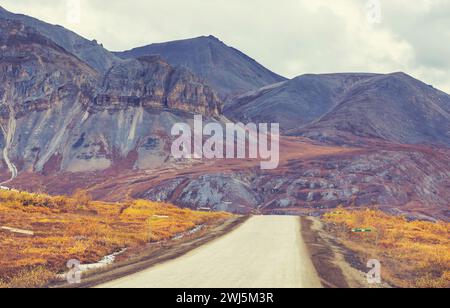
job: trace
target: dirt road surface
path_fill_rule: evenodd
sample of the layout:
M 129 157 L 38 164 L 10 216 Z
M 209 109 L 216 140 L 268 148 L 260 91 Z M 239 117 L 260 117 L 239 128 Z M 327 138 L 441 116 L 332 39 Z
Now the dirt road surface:
M 307 288 L 322 287 L 319 279 L 301 236 L 300 223 L 299 217 L 283 216 L 257 216 L 250 219 L 237 229 L 228 234 L 177 259 L 156 266 L 141 272 L 98 286 L 102 288 Z

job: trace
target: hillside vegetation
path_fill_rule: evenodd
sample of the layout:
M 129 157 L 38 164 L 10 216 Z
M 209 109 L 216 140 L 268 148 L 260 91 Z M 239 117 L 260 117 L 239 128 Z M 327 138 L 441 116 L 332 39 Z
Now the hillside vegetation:
M 420 221 L 407 221 L 404 217 L 390 216 L 380 211 L 370 209 L 358 211 L 350 211 L 340 208 L 338 211 L 324 215 L 324 219 L 329 230 L 341 239 L 342 243 L 360 256 L 363 265 L 370 259 L 378 259 L 382 264 L 382 279 L 394 286 L 403 287 L 436 288 L 450 288 L 450 224 L 443 222 L 436 223 Z M 353 228 L 371 228 L 373 233 L 352 233 Z
M 200 225 L 219 223 L 230 216 L 229 214 L 197 212 L 178 208 L 169 204 L 149 202 L 141 200 L 115 204 L 92 201 L 87 193 L 79 191 L 72 197 L 51 196 L 0 190 L 0 273 L 0 287 L 38 287 L 46 285 L 58 273 L 65 272 L 67 260 L 76 259 L 84 263 L 96 263 L 105 256 L 125 248 L 135 247 L 152 242 L 168 240 L 179 234 L 189 231 Z

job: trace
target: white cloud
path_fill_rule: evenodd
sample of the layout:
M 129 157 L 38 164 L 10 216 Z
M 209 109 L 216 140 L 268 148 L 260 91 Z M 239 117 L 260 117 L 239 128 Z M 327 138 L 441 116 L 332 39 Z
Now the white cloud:
M 279 0 L 133 0 L 125 1 L 81 0 L 81 24 L 68 23 L 66 0 L 2 0 L 2 4 L 9 10 L 34 16 L 49 22 L 63 25 L 90 39 L 95 38 L 111 50 L 123 50 L 151 43 L 212 34 L 249 55 L 276 72 L 289 77 L 307 73 L 363 71 L 384 73 L 398 71 L 405 71 L 450 93 L 450 43 L 450 0 L 381 0 L 382 12 L 380 25 L 368 23 L 366 0 Z

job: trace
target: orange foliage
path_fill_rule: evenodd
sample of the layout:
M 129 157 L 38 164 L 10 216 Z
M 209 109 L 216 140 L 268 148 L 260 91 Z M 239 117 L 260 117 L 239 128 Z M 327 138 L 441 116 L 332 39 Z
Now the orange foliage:
M 402 287 L 419 287 L 450 288 L 450 224 L 443 222 L 434 223 L 421 221 L 408 221 L 403 217 L 388 215 L 380 211 L 374 210 L 349 211 L 341 208 L 335 212 L 324 215 L 324 220 L 331 231 L 335 233 L 342 241 L 348 247 L 366 258 L 376 258 L 382 262 L 384 269 L 384 278 L 394 285 Z M 374 232 L 370 234 L 364 233 L 351 233 L 352 228 L 372 228 Z
M 38 286 L 49 280 L 49 272 L 53 274 L 64 271 L 67 260 L 76 259 L 84 263 L 95 263 L 105 256 L 128 247 L 134 247 L 151 242 L 167 240 L 181 233 L 189 231 L 199 225 L 217 223 L 231 215 L 223 213 L 206 213 L 177 208 L 173 205 L 139 200 L 132 202 L 112 204 L 92 201 L 88 195 L 81 191 L 77 192 L 72 198 L 58 196 L 54 197 L 42 195 L 9 191 L 0 191 L 0 227 L 7 227 L 33 231 L 35 236 L 29 236 L 0 229 L 0 287 L 9 286 Z

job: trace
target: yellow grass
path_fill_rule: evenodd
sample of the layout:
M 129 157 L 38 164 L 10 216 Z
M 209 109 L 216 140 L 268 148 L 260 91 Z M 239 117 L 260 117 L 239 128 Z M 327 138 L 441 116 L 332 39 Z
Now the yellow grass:
M 349 211 L 342 208 L 333 213 L 325 214 L 324 219 L 330 230 L 336 234 L 348 248 L 356 252 L 365 260 L 375 258 L 381 261 L 383 268 L 383 279 L 398 287 L 441 288 L 450 288 L 450 224 L 443 222 L 436 223 L 419 221 L 407 221 L 404 217 L 390 216 L 378 210 Z M 375 232 L 371 233 L 351 233 L 352 228 L 373 228 Z
M 33 231 L 35 236 L 25 235 L 0 229 L 0 287 L 37 287 L 46 285 L 58 273 L 64 271 L 68 260 L 76 259 L 84 263 L 95 263 L 105 256 L 125 248 L 136 247 L 147 243 L 171 239 L 176 235 L 190 230 L 199 225 L 218 223 L 231 215 L 223 213 L 206 213 L 177 208 L 173 205 L 139 200 L 131 202 L 112 204 L 91 201 L 86 193 L 78 192 L 71 198 L 4 191 L 0 191 L 0 226 Z

